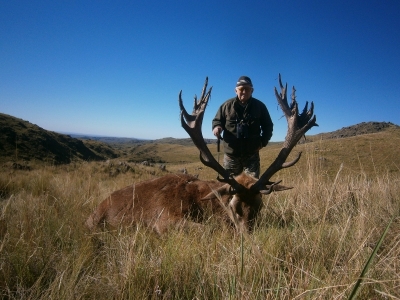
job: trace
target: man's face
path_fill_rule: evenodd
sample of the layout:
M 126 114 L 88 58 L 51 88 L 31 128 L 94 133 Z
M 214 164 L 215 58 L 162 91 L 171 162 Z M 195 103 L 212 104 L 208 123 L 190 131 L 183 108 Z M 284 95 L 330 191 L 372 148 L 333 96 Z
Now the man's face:
M 238 98 L 242 103 L 246 103 L 250 98 L 252 95 L 253 91 L 253 87 L 252 87 L 248 85 L 243 85 L 245 86 L 240 86 L 235 88 L 235 92 Z

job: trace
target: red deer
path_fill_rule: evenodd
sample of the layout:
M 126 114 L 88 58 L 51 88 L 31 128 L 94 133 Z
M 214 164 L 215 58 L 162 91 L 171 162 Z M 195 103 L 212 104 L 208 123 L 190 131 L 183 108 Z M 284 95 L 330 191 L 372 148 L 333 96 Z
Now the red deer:
M 181 112 L 181 123 L 200 152 L 200 160 L 204 165 L 213 169 L 219 174 L 217 181 L 204 181 L 186 174 L 171 174 L 134 184 L 114 192 L 103 201 L 85 222 L 90 229 L 104 223 L 114 226 L 136 224 L 140 222 L 161 234 L 173 226 L 180 226 L 186 224 L 200 223 L 210 213 L 218 214 L 224 219 L 236 225 L 237 229 L 247 231 L 251 230 L 257 215 L 262 207 L 262 194 L 269 194 L 274 191 L 280 191 L 292 188 L 279 185 L 280 181 L 270 181 L 272 176 L 280 170 L 294 165 L 300 159 L 301 151 L 291 162 L 285 162 L 292 149 L 311 127 L 316 126 L 316 117 L 313 113 L 314 104 L 312 102 L 308 111 L 308 102 L 300 114 L 295 94 L 295 88 L 293 87 L 290 106 L 287 100 L 287 85 L 283 86 L 279 74 L 280 93 L 275 89 L 275 95 L 288 123 L 288 131 L 282 148 L 276 158 L 261 176 L 257 179 L 243 173 L 235 177 L 231 176 L 217 161 L 211 153 L 204 140 L 201 129 L 204 113 L 211 95 L 212 87 L 207 91 L 208 77 L 206 79 L 199 102 L 195 95 L 193 114 L 188 114 L 182 103 L 182 90 L 179 94 L 179 104 Z

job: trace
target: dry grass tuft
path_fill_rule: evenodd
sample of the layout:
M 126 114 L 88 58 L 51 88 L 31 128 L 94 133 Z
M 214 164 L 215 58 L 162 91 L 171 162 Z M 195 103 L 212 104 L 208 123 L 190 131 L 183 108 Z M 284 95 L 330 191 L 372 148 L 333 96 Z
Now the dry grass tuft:
M 359 299 L 399 299 L 400 233 L 400 177 L 398 173 L 382 170 L 370 173 L 337 167 L 335 171 L 327 174 L 316 152 L 305 145 L 302 164 L 279 174 L 285 184 L 296 186 L 291 190 L 270 195 L 264 198 L 265 205 L 253 234 L 244 236 L 234 232 L 212 217 L 200 228 L 171 231 L 167 236 L 159 237 L 142 226 L 138 226 L 94 233 L 87 232 L 83 223 L 94 207 L 112 191 L 136 181 L 162 175 L 161 171 L 150 173 L 144 166 L 135 165 L 129 171 L 110 176 L 108 167 L 101 163 L 86 163 L 66 166 L 37 168 L 32 171 L 0 171 L 0 297 L 6 299 L 250 299 L 342 299 L 348 297 L 375 245 L 392 216 L 396 217 L 358 293 Z M 202 170 L 201 178 L 214 178 L 215 173 Z

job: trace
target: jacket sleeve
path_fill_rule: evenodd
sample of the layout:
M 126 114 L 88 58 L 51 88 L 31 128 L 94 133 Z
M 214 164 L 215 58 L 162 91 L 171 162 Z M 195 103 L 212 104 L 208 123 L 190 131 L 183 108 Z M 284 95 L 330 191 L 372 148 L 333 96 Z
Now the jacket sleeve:
M 212 121 L 212 130 L 217 126 L 221 126 L 224 131 L 225 127 L 225 118 L 223 114 L 223 105 L 221 105 L 218 110 L 213 120 Z
M 262 110 L 261 122 L 262 138 L 262 146 L 265 147 L 268 143 L 272 136 L 273 130 L 273 123 L 268 110 L 264 104 L 264 108 L 266 108 Z

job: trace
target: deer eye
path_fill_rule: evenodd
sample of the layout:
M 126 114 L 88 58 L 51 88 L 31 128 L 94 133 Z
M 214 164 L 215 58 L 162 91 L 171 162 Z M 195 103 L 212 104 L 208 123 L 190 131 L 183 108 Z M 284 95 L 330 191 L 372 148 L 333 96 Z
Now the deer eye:
M 235 195 L 237 193 L 235 189 L 231 186 L 229 187 L 229 191 L 228 191 L 230 195 Z

